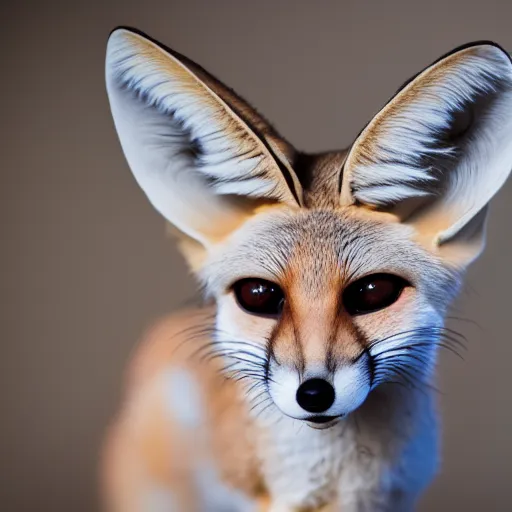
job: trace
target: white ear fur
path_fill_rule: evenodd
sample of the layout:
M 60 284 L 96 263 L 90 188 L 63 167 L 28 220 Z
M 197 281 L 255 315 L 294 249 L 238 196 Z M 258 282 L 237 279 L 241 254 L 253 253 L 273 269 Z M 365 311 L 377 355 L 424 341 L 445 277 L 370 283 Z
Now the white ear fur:
M 341 190 L 341 204 L 360 203 L 369 207 L 400 211 L 401 206 L 409 204 L 406 221 L 414 225 L 422 237 L 435 246 L 454 240 L 488 203 L 503 184 L 512 169 L 512 64 L 508 54 L 492 43 L 479 43 L 456 51 L 433 64 L 410 82 L 378 113 L 357 138 L 346 160 Z M 458 135 L 453 133 L 462 117 L 466 131 Z M 472 240 L 483 240 L 483 236 L 476 236 L 473 228 L 468 228 Z M 485 222 L 480 219 L 477 223 L 483 231 Z
M 167 51 L 142 35 L 123 28 L 113 31 L 108 42 L 106 64 L 106 79 L 108 95 L 115 124 L 125 156 L 137 180 L 157 210 L 184 233 L 205 245 L 233 229 L 249 212 L 248 201 L 243 201 L 240 196 L 275 200 L 296 205 L 301 199 L 300 184 L 290 166 L 277 147 L 259 137 L 218 95 L 173 53 Z

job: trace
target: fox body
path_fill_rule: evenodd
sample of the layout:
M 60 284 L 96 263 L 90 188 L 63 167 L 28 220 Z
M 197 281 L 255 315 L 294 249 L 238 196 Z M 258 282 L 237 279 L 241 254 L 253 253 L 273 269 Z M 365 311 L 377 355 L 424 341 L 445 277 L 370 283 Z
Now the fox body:
M 110 35 L 107 52 L 107 87 L 114 120 L 125 155 L 136 179 L 156 209 L 170 222 L 189 266 L 205 289 L 206 306 L 161 319 L 141 344 L 130 368 L 124 402 L 110 429 L 104 455 L 103 478 L 106 510 L 120 512 L 209 511 L 410 511 L 438 470 L 436 404 L 430 386 L 439 347 L 455 348 L 458 335 L 443 327 L 447 308 L 456 295 L 466 267 L 482 252 L 489 201 L 504 183 L 512 167 L 512 65 L 508 54 L 491 42 L 474 43 L 446 55 L 403 86 L 346 150 L 310 156 L 296 151 L 246 102 L 193 62 L 133 30 L 120 27 Z

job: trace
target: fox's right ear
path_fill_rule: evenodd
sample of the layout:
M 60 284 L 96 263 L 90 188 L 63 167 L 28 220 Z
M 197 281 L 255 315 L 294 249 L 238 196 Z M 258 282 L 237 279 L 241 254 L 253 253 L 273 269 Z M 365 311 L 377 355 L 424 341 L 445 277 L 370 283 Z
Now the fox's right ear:
M 298 205 L 303 202 L 300 183 L 290 165 L 293 151 L 260 116 L 229 89 L 221 84 L 204 70 L 184 57 L 129 29 L 119 28 L 112 33 L 108 42 L 106 62 L 106 79 L 108 95 L 115 124 L 125 156 L 138 182 L 156 209 L 182 232 L 206 247 L 228 234 L 245 220 L 262 200 Z

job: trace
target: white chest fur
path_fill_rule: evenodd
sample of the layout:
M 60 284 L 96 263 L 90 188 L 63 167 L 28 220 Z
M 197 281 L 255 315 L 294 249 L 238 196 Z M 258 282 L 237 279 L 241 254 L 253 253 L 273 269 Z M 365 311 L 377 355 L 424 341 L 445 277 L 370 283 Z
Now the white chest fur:
M 264 478 L 275 505 L 272 511 L 287 512 L 306 509 L 314 510 L 328 504 L 336 504 L 332 510 L 355 511 L 366 510 L 402 512 L 414 510 L 414 502 L 436 472 L 437 462 L 437 433 L 435 417 L 430 396 L 426 394 L 406 396 L 400 391 L 395 397 L 393 392 L 384 397 L 376 393 L 355 413 L 328 429 L 316 430 L 301 422 L 282 416 L 262 430 L 258 440 L 258 446 Z
M 299 421 L 284 417 L 271 428 L 266 429 L 259 439 L 259 446 L 262 457 L 262 465 L 265 479 L 271 495 L 278 498 L 279 502 L 290 507 L 317 507 L 329 502 L 335 497 L 343 463 L 354 449 L 353 431 L 348 423 L 342 422 L 326 430 L 316 430 Z

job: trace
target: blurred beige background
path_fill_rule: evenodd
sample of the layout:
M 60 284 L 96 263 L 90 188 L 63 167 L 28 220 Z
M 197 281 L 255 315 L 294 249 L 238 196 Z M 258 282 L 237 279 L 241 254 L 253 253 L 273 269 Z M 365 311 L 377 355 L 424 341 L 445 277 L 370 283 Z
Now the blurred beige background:
M 308 2 L 290 1 L 90 1 L 41 2 L 1 2 L 2 60 L 1 96 L 2 158 L 0 191 L 2 324 L 1 366 L 0 509 L 6 511 L 90 512 L 95 510 L 95 471 L 102 432 L 117 403 L 123 367 L 142 330 L 157 316 L 180 306 L 195 293 L 181 260 L 164 235 L 164 224 L 137 187 L 125 163 L 111 121 L 103 80 L 104 50 L 109 31 L 118 24 L 133 25 L 197 61 L 248 98 L 300 149 L 315 151 L 345 146 L 404 80 L 451 48 L 475 39 L 493 39 L 512 51 L 512 3 L 501 0 L 409 2 L 369 1 Z M 451 323 L 470 337 L 470 349 L 464 363 L 444 354 L 441 369 L 441 404 L 444 420 L 444 462 L 440 476 L 425 497 L 421 511 L 509 511 L 512 468 L 512 416 L 510 390 L 512 347 L 510 335 L 512 183 L 498 196 L 492 212 L 487 253 L 472 269 L 455 315 L 476 320 L 480 328 L 464 322 Z

